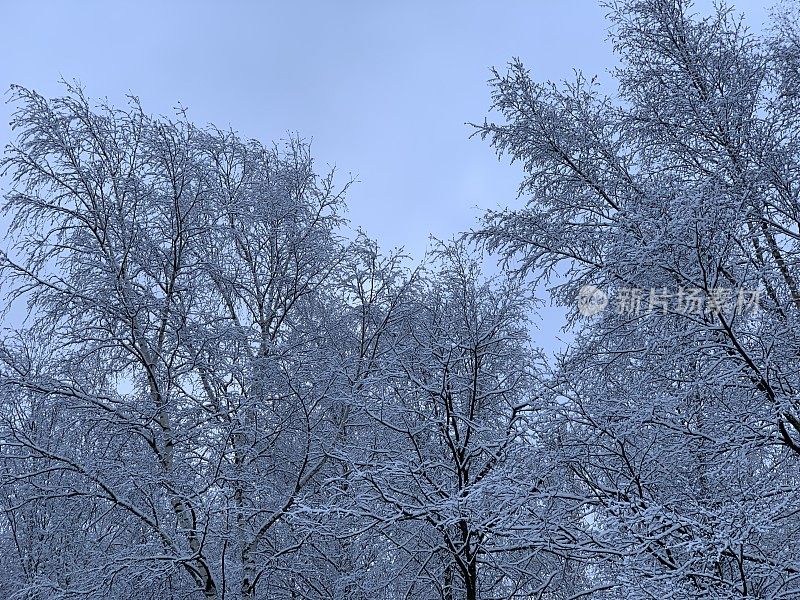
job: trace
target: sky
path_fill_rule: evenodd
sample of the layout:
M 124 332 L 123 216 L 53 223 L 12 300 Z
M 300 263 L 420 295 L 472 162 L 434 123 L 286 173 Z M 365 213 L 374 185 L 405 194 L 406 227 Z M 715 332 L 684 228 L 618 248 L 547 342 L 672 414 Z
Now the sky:
M 126 93 L 137 94 L 147 112 L 169 115 L 180 102 L 196 124 L 211 123 L 269 143 L 294 132 L 310 140 L 319 171 L 335 166 L 342 184 L 352 175 L 357 181 L 347 195 L 352 227 L 361 226 L 386 249 L 402 245 L 417 260 L 428 246 L 431 235 L 444 240 L 472 227 L 483 209 L 521 204 L 515 193 L 522 174 L 518 166 L 499 161 L 486 141 L 471 137 L 468 123 L 490 118 L 489 67 L 503 68 L 513 57 L 520 57 L 538 80 L 570 79 L 576 67 L 605 81 L 614 61 L 602 7 L 593 0 L 402 1 L 173 2 L 73 2 L 0 0 L 0 91 L 18 83 L 51 97 L 63 94 L 59 79 L 81 82 L 88 96 L 122 104 Z M 766 19 L 767 2 L 751 0 L 736 2 L 756 27 Z M 0 144 L 4 146 L 12 140 L 8 123 L 13 106 L 0 104 Z

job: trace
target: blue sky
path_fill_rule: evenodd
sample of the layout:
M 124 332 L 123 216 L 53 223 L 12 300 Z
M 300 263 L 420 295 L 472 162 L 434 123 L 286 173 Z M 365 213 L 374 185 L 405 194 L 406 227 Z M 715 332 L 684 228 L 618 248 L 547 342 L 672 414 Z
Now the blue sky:
M 223 3 L 5 2 L 0 50 L 3 62 L 0 85 L 19 83 L 51 96 L 60 93 L 58 78 L 78 79 L 91 97 L 107 96 L 118 102 L 128 90 L 138 95 L 149 112 L 166 113 L 180 100 L 196 122 L 230 126 L 247 136 L 271 141 L 293 130 L 313 140 L 314 154 L 321 166 L 334 163 L 344 179 L 350 171 L 359 178 L 349 196 L 350 220 L 363 226 L 385 246 L 404 245 L 415 255 L 422 254 L 429 232 L 444 238 L 470 226 L 478 213 L 474 207 L 511 203 L 519 177 L 517 170 L 498 163 L 488 145 L 470 136 L 465 121 L 482 121 L 489 107 L 488 68 L 520 55 L 543 78 L 567 77 L 574 64 L 599 72 L 609 63 L 602 8 L 588 0 L 568 0 L 561 3 L 532 0 L 507 2 L 229 2 Z M 4 105 L 2 124 L 8 123 L 9 106 Z M 5 143 L 11 134 L 5 126 L 0 136 Z
M 515 56 L 521 57 L 538 79 L 570 79 L 574 67 L 602 77 L 614 63 L 602 7 L 593 0 L 342 2 L 12 2 L 0 2 L 0 87 L 16 82 L 50 96 L 61 94 L 59 78 L 81 81 L 90 97 L 106 97 L 119 104 L 127 91 L 137 94 L 148 112 L 167 114 L 179 102 L 188 107 L 191 120 L 237 129 L 243 135 L 269 141 L 293 132 L 313 140 L 313 152 L 320 168 L 335 164 L 343 182 L 351 172 L 359 180 L 348 195 L 352 225 L 361 225 L 386 248 L 402 245 L 417 259 L 423 254 L 430 233 L 444 239 L 471 227 L 482 208 L 515 204 L 519 168 L 498 161 L 488 144 L 470 136 L 466 121 L 482 121 L 489 109 L 489 66 L 502 66 Z M 756 26 L 766 17 L 766 3 L 753 0 L 736 3 Z M 10 142 L 9 104 L 0 105 L 0 144 Z

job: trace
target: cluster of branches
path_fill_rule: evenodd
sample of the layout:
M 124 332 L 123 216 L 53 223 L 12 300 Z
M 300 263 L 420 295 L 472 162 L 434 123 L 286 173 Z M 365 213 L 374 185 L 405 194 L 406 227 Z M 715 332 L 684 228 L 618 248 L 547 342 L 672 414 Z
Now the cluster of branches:
M 731 10 L 719 5 L 710 17 L 698 17 L 687 0 L 618 0 L 609 3 L 613 44 L 621 62 L 615 72 L 616 96 L 603 95 L 597 82 L 581 77 L 559 85 L 536 83 L 519 61 L 492 79 L 494 106 L 503 119 L 478 126 L 477 134 L 489 139 L 498 152 L 522 163 L 526 174 L 520 190 L 528 200 L 522 208 L 490 212 L 473 235 L 503 258 L 509 269 L 552 284 L 555 297 L 568 304 L 583 285 L 597 285 L 609 295 L 609 307 L 583 323 L 576 344 L 559 360 L 552 383 L 559 400 L 562 459 L 580 493 L 583 520 L 593 535 L 597 584 L 615 585 L 597 598 L 794 598 L 800 595 L 800 333 L 800 103 L 800 34 L 795 3 L 785 3 L 767 33 L 755 36 Z M 631 290 L 644 290 L 644 300 L 692 289 L 705 301 L 705 310 L 686 311 L 672 301 L 644 309 L 628 302 Z M 733 295 L 759 293 L 759 309 L 749 310 L 739 302 L 714 303 L 722 289 Z
M 428 597 L 434 588 L 445 598 L 534 590 L 546 585 L 538 569 L 547 564 L 547 580 L 557 577 L 560 562 L 521 551 L 542 491 L 532 490 L 527 476 L 542 470 L 527 451 L 536 427 L 536 368 L 525 325 L 530 299 L 521 284 L 482 278 L 464 243 L 441 244 L 424 269 L 411 270 L 400 254 L 384 256 L 362 233 L 347 241 L 342 230 L 343 188 L 314 172 L 308 146 L 296 138 L 272 149 L 225 131 L 195 127 L 180 114 L 175 120 L 149 117 L 133 98 L 127 110 L 92 105 L 79 88 L 51 101 L 25 88 L 15 88 L 17 140 L 3 162 L 14 183 L 5 208 L 11 216 L 10 249 L 0 260 L 10 318 L 26 305 L 28 317 L 20 327 L 5 330 L 0 347 L 0 595 L 7 598 L 373 598 Z
M 770 34 L 756 38 L 725 8 L 699 19 L 684 0 L 621 0 L 608 4 L 619 61 L 617 97 L 607 97 L 583 77 L 562 85 L 536 83 L 519 61 L 491 81 L 499 122 L 477 125 L 477 132 L 525 167 L 524 207 L 487 213 L 480 227 L 463 239 L 439 244 L 416 269 L 401 253 L 384 254 L 365 234 L 347 235 L 343 215 L 346 186 L 315 172 L 308 145 L 296 137 L 271 148 L 215 128 L 197 128 L 180 113 L 173 119 L 151 117 L 132 98 L 125 109 L 92 104 L 77 87 L 51 101 L 26 88 L 14 88 L 16 140 L 1 163 L 12 180 L 4 208 L 12 221 L 0 268 L 9 324 L 0 336 L 0 595 L 12 599 L 461 599 L 790 598 L 800 597 L 800 247 L 800 103 L 800 33 L 792 19 L 777 20 Z M 552 365 L 531 345 L 529 320 L 538 283 L 549 281 L 554 300 L 571 307 L 577 339 Z M 614 310 L 615 301 L 631 290 L 696 291 L 708 300 L 706 311 L 688 312 L 668 303 L 653 310 Z M 608 309 L 586 319 L 575 311 L 575 294 L 590 283 L 612 298 Z M 758 310 L 709 302 L 720 288 L 761 292 Z M 493 278 L 480 273 L 480 248 L 501 256 L 503 269 Z

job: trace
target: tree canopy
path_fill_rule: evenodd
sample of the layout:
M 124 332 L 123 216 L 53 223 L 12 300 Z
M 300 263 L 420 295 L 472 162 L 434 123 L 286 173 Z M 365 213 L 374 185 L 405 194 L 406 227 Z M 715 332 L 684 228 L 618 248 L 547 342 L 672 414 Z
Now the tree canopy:
M 149 115 L 134 97 L 122 108 L 94 102 L 78 86 L 51 100 L 25 87 L 13 87 L 15 142 L 7 147 L 1 166 L 10 179 L 4 209 L 12 222 L 0 260 L 5 315 L 23 309 L 25 320 L 7 319 L 0 337 L 0 596 L 18 600 L 75 599 L 523 600 L 748 598 L 777 600 L 800 597 L 800 77 L 800 33 L 792 4 L 765 34 L 753 34 L 734 11 L 721 5 L 704 18 L 686 0 L 614 0 L 606 4 L 619 66 L 612 74 L 613 96 L 581 73 L 565 83 L 537 82 L 519 59 L 492 73 L 493 119 L 472 126 L 502 156 L 518 162 L 523 174 L 517 205 L 487 212 L 474 229 L 453 240 L 439 241 L 420 264 L 349 228 L 343 212 L 349 182 L 316 170 L 309 144 L 297 136 L 269 145 L 211 126 L 195 126 L 182 111 L 169 118 Z M 568 310 L 575 341 L 553 359 L 535 346 L 536 303 L 547 294 Z M 501 263 L 495 274 L 481 272 L 487 256 Z

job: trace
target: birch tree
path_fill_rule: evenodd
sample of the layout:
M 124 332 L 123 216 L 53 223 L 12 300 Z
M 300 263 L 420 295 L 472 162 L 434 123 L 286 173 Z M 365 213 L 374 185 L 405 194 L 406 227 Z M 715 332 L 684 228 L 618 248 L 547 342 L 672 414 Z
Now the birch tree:
M 385 378 L 369 388 L 365 411 L 381 432 L 362 461 L 354 465 L 363 484 L 367 511 L 387 535 L 402 597 L 456 599 L 546 597 L 562 583 L 563 563 L 545 548 L 551 547 L 550 528 L 541 510 L 555 498 L 551 490 L 552 464 L 540 437 L 546 392 L 540 385 L 541 366 L 527 336 L 526 320 L 531 300 L 522 287 L 501 277 L 496 280 L 482 278 L 477 262 L 462 243 L 441 246 L 433 258 L 436 270 L 424 279 L 406 306 L 396 334 L 398 340 L 384 364 Z
M 537 83 L 519 60 L 492 79 L 493 105 L 501 119 L 476 126 L 500 153 L 520 162 L 526 174 L 520 189 L 527 201 L 521 208 L 489 212 L 472 237 L 500 254 L 508 267 L 538 283 L 555 274 L 566 279 L 554 283 L 554 298 L 573 309 L 572 320 L 582 334 L 564 357 L 555 383 L 562 397 L 565 461 L 582 485 L 587 515 L 580 535 L 592 537 L 587 549 L 596 552 L 598 597 L 732 598 L 786 598 L 798 595 L 798 533 L 796 521 L 800 431 L 797 374 L 798 255 L 796 22 L 787 17 L 776 21 L 771 32 L 755 36 L 730 9 L 719 5 L 711 16 L 701 17 L 683 0 L 626 0 L 607 3 L 620 68 L 612 73 L 617 94 L 604 96 L 597 81 L 581 75 L 564 84 Z M 582 317 L 574 307 L 581 287 L 600 287 L 609 306 L 593 317 Z
M 266 597 L 257 589 L 278 589 L 299 542 L 285 520 L 327 460 L 320 446 L 330 428 L 322 417 L 331 402 L 332 374 L 326 370 L 324 285 L 345 254 L 338 232 L 343 197 L 330 176 L 316 176 L 307 145 L 296 138 L 272 149 L 221 130 L 196 128 L 180 113 L 174 120 L 149 117 L 132 98 L 130 108 L 94 107 L 79 89 L 70 88 L 68 96 L 50 101 L 29 90 L 15 87 L 17 142 L 8 149 L 3 165 L 14 181 L 5 208 L 12 216 L 13 249 L 0 264 L 9 303 L 27 303 L 30 317 L 20 332 L 6 332 L 2 346 L 2 452 L 6 523 L 18 540 L 21 598 L 114 594 L 117 588 L 146 597 Z M 89 555 L 49 547 L 50 561 L 39 560 L 33 539 L 60 533 Z

